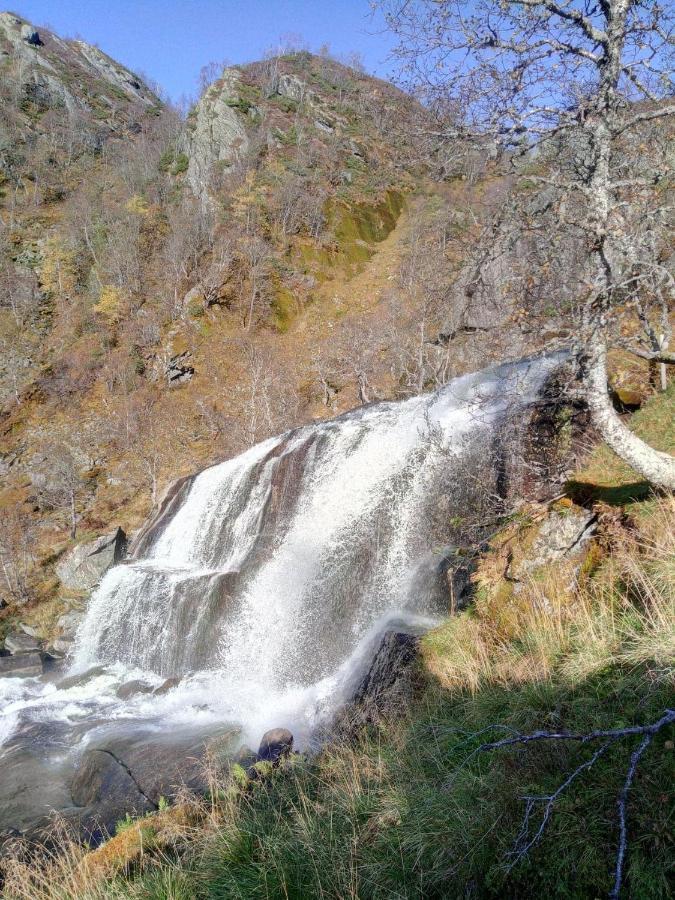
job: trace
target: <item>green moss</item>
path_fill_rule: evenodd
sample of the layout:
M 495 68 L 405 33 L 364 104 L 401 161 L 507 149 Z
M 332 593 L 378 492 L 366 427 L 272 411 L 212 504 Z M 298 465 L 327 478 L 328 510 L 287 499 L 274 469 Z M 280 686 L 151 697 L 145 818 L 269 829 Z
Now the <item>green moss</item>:
M 274 105 L 286 113 L 293 113 L 297 111 L 298 107 L 298 102 L 290 97 L 276 95 L 269 101 Z
M 330 246 L 304 242 L 295 246 L 294 251 L 300 260 L 300 267 L 306 274 L 311 274 L 321 283 L 343 272 L 356 273 L 374 253 L 374 245 L 385 239 L 395 227 L 405 202 L 404 195 L 398 191 L 391 190 L 372 203 L 327 202 L 325 210 L 327 229 L 335 240 Z
M 278 287 L 273 298 L 271 305 L 274 316 L 275 325 L 278 331 L 283 333 L 287 331 L 290 325 L 298 311 L 298 303 L 296 298 L 292 291 L 284 287 Z
M 249 100 L 242 97 L 230 98 L 226 100 L 227 106 L 236 109 L 244 115 L 248 114 L 254 104 Z

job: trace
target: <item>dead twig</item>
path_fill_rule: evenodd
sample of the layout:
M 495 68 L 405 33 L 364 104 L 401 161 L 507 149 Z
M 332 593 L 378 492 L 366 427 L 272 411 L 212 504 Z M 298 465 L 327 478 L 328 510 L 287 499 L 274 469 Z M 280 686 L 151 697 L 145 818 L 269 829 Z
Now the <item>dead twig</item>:
M 627 809 L 628 797 L 639 762 L 655 736 L 662 728 L 675 722 L 675 709 L 667 709 L 660 719 L 648 725 L 605 730 L 598 730 L 587 733 L 538 731 L 525 735 L 521 734 L 482 744 L 473 751 L 461 765 L 460 770 L 477 755 L 483 752 L 547 741 L 574 741 L 584 744 L 605 740 L 592 756 L 567 775 L 560 785 L 550 795 L 525 797 L 526 806 L 521 829 L 511 852 L 513 859 L 509 866 L 509 870 L 524 858 L 542 837 L 558 799 L 577 778 L 592 767 L 610 748 L 623 739 L 641 735 L 642 740 L 631 756 L 623 786 L 617 800 L 620 833 L 614 872 L 614 883 L 609 900 L 618 900 L 621 891 L 627 844 Z M 533 812 L 541 802 L 544 806 L 542 819 L 534 835 L 530 838 L 530 825 Z

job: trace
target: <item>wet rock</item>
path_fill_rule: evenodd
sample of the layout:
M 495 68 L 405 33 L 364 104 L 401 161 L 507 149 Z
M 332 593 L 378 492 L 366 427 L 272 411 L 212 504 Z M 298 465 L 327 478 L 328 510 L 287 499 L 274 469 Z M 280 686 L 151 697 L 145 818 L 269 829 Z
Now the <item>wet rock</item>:
M 276 728 L 268 731 L 262 737 L 258 752 L 258 760 L 276 763 L 284 756 L 289 754 L 292 750 L 294 738 L 291 732 L 284 728 Z
M 134 538 L 129 549 L 129 556 L 133 559 L 141 558 L 149 553 L 155 541 L 179 508 L 184 502 L 194 482 L 196 476 L 185 476 L 171 482 L 159 500 L 154 513 Z
M 74 805 L 93 811 L 85 817 L 84 828 L 96 844 L 115 832 L 116 823 L 126 815 L 139 816 L 156 809 L 158 805 L 144 794 L 125 762 L 117 756 L 115 752 L 102 748 L 97 748 L 86 753 L 82 763 L 71 784 L 71 794 Z
M 48 651 L 62 656 L 67 655 L 71 650 L 79 627 L 85 615 L 84 610 L 72 610 L 58 618 L 57 625 L 60 635 L 52 641 L 47 648 Z
M 108 569 L 122 560 L 125 556 L 127 544 L 126 534 L 120 527 L 113 532 L 104 535 L 93 541 L 78 545 L 57 564 L 56 573 L 63 586 L 69 590 L 80 591 L 89 591 L 96 587 Z
M 56 638 L 48 645 L 47 650 L 49 653 L 58 657 L 62 658 L 69 654 L 73 645 L 73 640 L 69 638 Z
M 370 721 L 397 708 L 411 694 L 413 686 L 412 665 L 416 659 L 419 639 L 417 635 L 404 632 L 388 631 L 384 635 L 367 672 L 353 695 L 353 703 L 356 708 L 356 718 L 362 721 Z
M 35 677 L 41 675 L 43 671 L 43 661 L 40 652 L 25 652 L 17 655 L 7 656 L 0 656 L 0 677 Z
M 22 631 L 16 631 L 8 634 L 5 639 L 4 645 L 6 650 L 13 655 L 25 654 L 40 650 L 40 640 Z
M 153 694 L 158 696 L 166 694 L 180 683 L 182 679 L 179 677 L 169 677 L 159 686 L 153 690 Z
M 188 732 L 159 734 L 134 727 L 111 736 L 86 752 L 71 783 L 72 800 L 80 809 L 75 817 L 80 830 L 95 844 L 114 831 L 116 823 L 128 813 L 138 815 L 158 808 L 161 797 L 172 799 L 182 788 L 198 794 L 208 791 L 210 771 L 227 768 L 227 754 L 237 731 L 225 728 L 220 734 Z
M 450 612 L 454 613 L 463 609 L 470 603 L 473 595 L 473 586 L 471 577 L 475 569 L 475 558 L 469 558 L 462 560 L 453 559 L 446 572 L 446 576 L 450 597 Z
M 66 810 L 72 807 L 72 800 L 62 771 L 54 761 L 41 758 L 36 749 L 20 742 L 8 748 L 3 747 L 2 763 L 0 767 L 0 833 L 35 833 L 41 825 L 47 824 L 54 810 Z
M 132 680 L 120 686 L 116 692 L 116 696 L 120 699 L 125 700 L 137 694 L 148 694 L 153 692 L 153 689 L 151 685 L 141 680 Z
M 106 670 L 104 666 L 96 666 L 84 672 L 72 675 L 62 679 L 56 684 L 57 690 L 67 690 L 79 686 L 100 675 L 105 673 Z

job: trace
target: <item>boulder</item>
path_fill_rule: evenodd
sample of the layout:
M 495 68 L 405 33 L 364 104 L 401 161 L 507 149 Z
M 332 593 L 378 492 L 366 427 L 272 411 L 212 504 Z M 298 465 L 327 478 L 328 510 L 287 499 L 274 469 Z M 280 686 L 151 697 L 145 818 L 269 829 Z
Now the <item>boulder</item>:
M 115 695 L 120 699 L 125 700 L 137 694 L 144 694 L 153 693 L 152 685 L 137 679 L 125 683 L 118 688 Z
M 6 650 L 13 655 L 25 654 L 40 650 L 40 642 L 37 638 L 22 631 L 16 631 L 8 634 L 5 639 L 4 645 Z
M 511 579 L 518 579 L 549 564 L 580 557 L 597 528 L 597 518 L 595 514 L 581 507 L 569 507 L 560 509 L 551 508 L 538 529 L 536 537 L 527 553 L 519 560 L 511 563 L 508 574 Z
M 0 656 L 0 677 L 35 677 L 41 675 L 43 671 L 43 661 L 40 652 L 31 652 L 10 656 Z
M 68 654 L 71 650 L 73 645 L 73 638 L 55 638 L 47 647 L 47 651 L 51 654 L 57 657 L 62 658 Z
M 284 728 L 276 728 L 268 731 L 262 737 L 258 752 L 258 760 L 267 762 L 276 763 L 284 756 L 288 755 L 292 750 L 294 739 L 292 733 L 288 730 Z
M 387 631 L 383 636 L 368 671 L 353 694 L 353 703 L 357 708 L 357 719 L 369 721 L 399 706 L 402 700 L 408 697 L 412 689 L 411 668 L 417 656 L 419 636 L 407 632 Z
M 167 693 L 181 682 L 181 678 L 176 676 L 168 678 L 159 686 L 153 690 L 153 695 L 163 695 Z
M 84 672 L 75 674 L 64 678 L 57 682 L 56 686 L 58 690 L 67 690 L 84 684 L 88 681 L 105 673 L 105 667 L 98 665 Z
M 125 533 L 120 527 L 113 532 L 104 535 L 93 541 L 78 545 L 63 558 L 56 566 L 56 573 L 63 586 L 69 590 L 86 592 L 95 588 L 107 571 L 124 557 L 126 552 L 127 540 Z

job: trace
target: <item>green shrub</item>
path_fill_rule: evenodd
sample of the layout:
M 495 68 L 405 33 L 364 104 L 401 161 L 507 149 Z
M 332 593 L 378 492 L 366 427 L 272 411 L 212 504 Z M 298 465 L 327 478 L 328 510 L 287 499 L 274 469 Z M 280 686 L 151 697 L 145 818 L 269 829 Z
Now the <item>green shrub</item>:
M 176 156 L 172 171 L 172 175 L 177 175 L 185 173 L 188 169 L 189 164 L 189 160 L 188 156 L 184 153 L 180 153 Z

